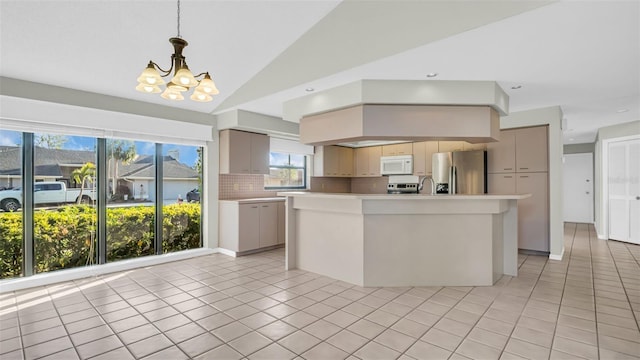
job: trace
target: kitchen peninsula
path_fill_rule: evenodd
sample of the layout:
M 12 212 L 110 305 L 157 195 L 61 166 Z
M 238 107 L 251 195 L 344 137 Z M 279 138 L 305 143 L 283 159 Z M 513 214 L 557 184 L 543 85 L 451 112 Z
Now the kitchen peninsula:
M 517 202 L 531 195 L 445 195 L 339 194 L 304 192 L 284 192 L 277 195 L 286 196 L 286 265 L 288 269 L 298 268 L 361 286 L 491 286 L 504 274 L 517 277 Z

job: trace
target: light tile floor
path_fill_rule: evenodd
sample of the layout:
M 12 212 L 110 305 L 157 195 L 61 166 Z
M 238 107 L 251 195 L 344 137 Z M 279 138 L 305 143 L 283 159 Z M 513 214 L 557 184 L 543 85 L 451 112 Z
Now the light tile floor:
M 563 261 L 550 261 L 546 257 L 520 255 L 519 277 L 504 277 L 493 287 L 362 288 L 304 271 L 283 271 L 284 251 L 279 250 L 238 258 L 218 254 L 141 269 L 0 295 L 0 358 L 5 359 L 181 359 L 397 359 L 574 359 L 640 359 L 640 246 L 611 241 L 597 240 L 591 225 L 565 224 L 565 255 Z

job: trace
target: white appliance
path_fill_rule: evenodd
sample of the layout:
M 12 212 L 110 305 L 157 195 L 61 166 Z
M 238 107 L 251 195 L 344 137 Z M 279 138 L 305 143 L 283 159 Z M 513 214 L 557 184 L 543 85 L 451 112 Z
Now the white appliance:
M 415 194 L 419 193 L 420 187 L 420 177 L 412 175 L 392 175 L 388 177 L 387 194 Z
M 381 157 L 381 163 L 380 167 L 381 171 L 381 175 L 409 175 L 413 173 L 413 155 L 400 155 L 398 156 L 385 156 Z

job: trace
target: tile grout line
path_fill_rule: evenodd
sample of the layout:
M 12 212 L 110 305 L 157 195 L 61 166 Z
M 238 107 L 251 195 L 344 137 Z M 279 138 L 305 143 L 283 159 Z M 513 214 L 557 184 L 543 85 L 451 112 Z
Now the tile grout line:
M 640 332 L 639 318 L 636 318 L 634 308 L 631 304 L 631 302 L 625 286 L 624 287 L 624 282 L 621 275 L 615 258 L 612 251 L 611 250 L 609 243 L 607 239 L 607 248 L 611 254 L 616 271 L 620 280 L 621 285 L 622 289 L 624 292 L 626 299 L 629 304 L 631 315 L 635 321 L 636 327 Z M 628 251 L 628 250 L 625 243 L 624 249 Z M 597 310 L 596 312 L 596 319 L 597 317 Z
M 598 350 L 598 357 L 601 358 L 600 335 L 598 329 L 598 313 L 597 309 L 598 303 L 596 293 L 595 275 L 595 271 L 593 261 L 593 249 L 592 242 L 593 244 L 591 227 L 589 225 L 588 230 L 589 252 L 589 256 L 591 267 L 591 271 L 593 291 L 594 311 L 594 319 L 596 330 L 596 346 Z M 607 249 L 610 251 L 607 243 Z M 613 256 L 611 255 L 614 262 Z M 597 242 L 597 236 L 596 239 Z

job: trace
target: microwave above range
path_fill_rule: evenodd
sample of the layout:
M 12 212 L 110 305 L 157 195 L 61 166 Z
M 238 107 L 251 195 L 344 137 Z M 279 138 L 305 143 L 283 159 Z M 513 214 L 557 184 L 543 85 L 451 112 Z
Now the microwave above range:
M 413 155 L 400 155 L 398 156 L 385 156 L 381 157 L 381 162 L 380 167 L 381 171 L 381 175 L 409 175 L 413 173 Z

